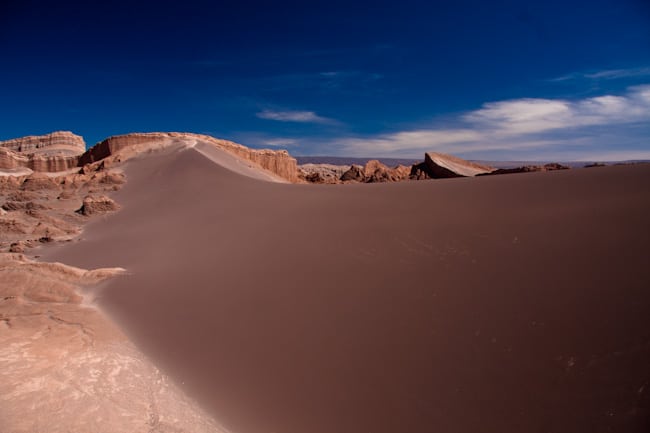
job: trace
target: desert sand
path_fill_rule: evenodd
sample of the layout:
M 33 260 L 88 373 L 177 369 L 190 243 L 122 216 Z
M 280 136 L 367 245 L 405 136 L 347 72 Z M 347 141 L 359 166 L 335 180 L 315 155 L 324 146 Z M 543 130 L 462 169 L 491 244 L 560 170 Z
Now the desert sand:
M 405 432 L 645 432 L 650 426 L 650 271 L 648 249 L 650 242 L 650 165 L 616 166 L 595 169 L 380 184 L 304 185 L 270 182 L 237 173 L 211 160 L 193 146 L 131 159 L 125 166 L 127 184 L 110 196 L 122 209 L 90 221 L 77 241 L 39 250 L 42 262 L 59 262 L 82 269 L 123 268 L 125 273 L 107 280 L 92 292 L 96 303 L 183 394 L 194 400 L 227 430 L 238 433 Z

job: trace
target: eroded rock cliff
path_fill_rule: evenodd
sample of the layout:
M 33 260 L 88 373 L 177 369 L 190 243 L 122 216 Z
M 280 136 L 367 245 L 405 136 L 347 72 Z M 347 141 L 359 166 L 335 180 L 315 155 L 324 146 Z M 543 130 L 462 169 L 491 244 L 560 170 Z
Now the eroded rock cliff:
M 0 141 L 0 147 L 25 154 L 35 153 L 46 154 L 57 154 L 67 153 L 71 155 L 81 155 L 86 149 L 85 142 L 82 137 L 67 131 L 57 131 L 49 134 L 38 136 L 29 136 L 2 141 Z
M 7 172 L 17 174 L 24 174 L 26 170 L 41 172 L 58 172 L 68 170 L 77 166 L 79 157 L 85 150 L 85 143 L 82 137 L 66 131 L 61 131 L 39 136 L 30 136 L 3 141 L 0 141 L 0 169 Z
M 135 133 L 111 137 L 95 145 L 80 157 L 79 166 L 110 158 L 122 161 L 143 153 L 176 145 L 183 146 L 192 146 L 199 142 L 206 143 L 245 159 L 291 182 L 298 182 L 298 176 L 297 161 L 284 150 L 252 149 L 234 142 L 205 135 L 189 133 Z

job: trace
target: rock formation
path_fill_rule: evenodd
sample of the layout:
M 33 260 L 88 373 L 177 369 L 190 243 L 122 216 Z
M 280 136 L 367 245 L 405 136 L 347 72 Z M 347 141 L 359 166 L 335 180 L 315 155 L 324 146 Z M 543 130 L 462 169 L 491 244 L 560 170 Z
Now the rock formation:
M 245 146 L 226 140 L 218 139 L 210 136 L 190 133 L 134 133 L 111 137 L 95 145 L 80 157 L 79 162 L 80 166 L 104 160 L 123 161 L 143 153 L 176 145 L 183 146 L 192 146 L 199 142 L 206 143 L 250 161 L 267 170 L 291 182 L 298 182 L 297 162 L 285 150 L 251 149 Z
M 429 152 L 425 153 L 424 170 L 430 178 L 472 177 L 481 174 L 490 173 L 494 168 L 474 163 L 454 156 L 441 153 Z
M 352 165 L 340 178 L 341 181 L 346 182 L 380 183 L 381 182 L 396 182 L 409 179 L 410 168 L 402 165 L 399 165 L 393 168 L 390 168 L 377 160 L 370 160 L 363 167 L 359 165 Z
M 397 182 L 407 180 L 419 180 L 441 178 L 473 176 L 494 170 L 493 168 L 468 161 L 449 155 L 437 153 L 426 153 L 424 162 L 414 164 L 410 166 L 399 165 L 391 168 L 377 160 L 370 160 L 364 166 L 353 164 L 339 176 L 338 182 L 333 180 L 328 164 L 306 164 L 300 168 L 305 173 L 301 176 L 308 182 L 317 183 L 340 183 L 359 182 L 366 183 L 389 182 Z
M 86 147 L 83 138 L 68 131 L 59 131 L 48 134 L 39 136 L 28 136 L 4 141 L 0 141 L 0 147 L 16 152 L 24 154 L 34 154 L 57 155 L 67 154 L 70 155 L 79 155 L 86 151 Z
M 4 432 L 70 432 L 74 431 L 111 432 L 172 432 L 187 431 L 204 433 L 224 431 L 192 402 L 173 384 L 98 310 L 85 306 L 80 295 L 83 288 L 124 272 L 121 268 L 86 270 L 57 263 L 33 262 L 20 253 L 1 253 L 0 258 L 0 327 L 0 429 Z M 27 246 L 24 242 L 13 242 L 12 251 L 20 252 Z
M 320 164 L 309 163 L 298 166 L 298 170 L 300 179 L 310 183 L 315 183 L 334 184 L 341 183 L 340 178 L 350 167 L 346 165 Z
M 13 139 L 0 142 L 0 170 L 7 171 L 23 169 L 40 172 L 55 172 L 64 171 L 76 167 L 78 163 L 78 158 L 85 150 L 85 143 L 82 137 L 66 131 L 60 131 L 40 136 L 31 136 Z
M 491 175 L 510 174 L 517 173 L 540 172 L 570 169 L 570 167 L 562 165 L 558 163 L 549 163 L 542 165 L 528 165 L 512 168 L 506 168 L 498 169 L 488 173 L 482 173 L 478 175 Z
M 88 216 L 95 214 L 104 213 L 114 211 L 118 209 L 117 204 L 110 198 L 104 195 L 96 196 L 88 195 L 83 199 L 83 203 L 82 207 L 78 211 L 78 213 Z
M 205 143 L 228 152 L 253 163 L 262 168 L 290 182 L 299 182 L 297 162 L 284 150 L 252 149 L 233 142 L 204 135 L 189 133 L 134 133 L 107 138 L 86 151 L 83 138 L 69 132 L 55 132 L 47 135 L 24 137 L 0 142 L 0 169 L 5 174 L 20 176 L 35 172 L 61 172 L 101 161 L 108 165 L 121 162 L 144 153 L 162 149 L 172 146 L 190 147 L 199 142 Z
M 393 168 L 388 167 L 377 160 L 372 160 L 367 162 L 364 167 L 365 183 L 388 182 L 395 182 L 404 180 L 409 178 L 410 168 L 402 165 L 399 165 Z
M 365 179 L 365 173 L 363 167 L 359 165 L 354 164 L 341 176 L 340 180 L 344 182 L 363 182 Z

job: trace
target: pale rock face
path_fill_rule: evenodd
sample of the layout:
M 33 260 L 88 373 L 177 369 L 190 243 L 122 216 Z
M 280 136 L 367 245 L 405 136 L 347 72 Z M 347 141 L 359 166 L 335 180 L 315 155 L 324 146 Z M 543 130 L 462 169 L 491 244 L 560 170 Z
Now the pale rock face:
M 7 171 L 23 168 L 38 172 L 58 172 L 67 170 L 77 166 L 79 156 L 85 152 L 85 143 L 82 137 L 66 131 L 61 131 L 39 136 L 31 136 L 13 139 L 0 142 L 0 170 Z
M 454 156 L 441 153 L 429 152 L 425 154 L 425 160 L 424 164 L 427 174 L 432 178 L 471 177 L 492 172 L 494 168 L 470 162 Z
M 2 141 L 0 141 L 0 147 L 25 154 L 35 153 L 46 154 L 58 154 L 67 153 L 73 155 L 79 155 L 86 151 L 84 138 L 67 131 L 59 131 L 48 134 L 39 136 L 29 136 Z

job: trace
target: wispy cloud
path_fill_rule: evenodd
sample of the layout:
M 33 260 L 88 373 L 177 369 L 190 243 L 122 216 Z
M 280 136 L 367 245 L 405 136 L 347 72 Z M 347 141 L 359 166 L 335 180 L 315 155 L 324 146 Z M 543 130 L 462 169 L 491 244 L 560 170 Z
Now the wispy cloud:
M 506 151 L 519 152 L 526 149 L 548 150 L 553 149 L 560 150 L 562 146 L 583 148 L 583 153 L 599 137 L 610 136 L 611 131 L 621 131 L 621 128 L 647 127 L 650 123 L 650 85 L 630 87 L 623 96 L 607 95 L 576 100 L 527 98 L 486 103 L 481 108 L 461 115 L 454 121 L 456 128 L 429 127 L 397 132 L 371 137 L 354 137 L 337 140 L 345 154 L 383 156 L 395 155 L 414 156 L 424 151 L 439 151 L 466 154 L 494 151 Z M 645 136 L 645 150 L 635 152 L 650 158 L 650 140 Z
M 650 67 L 636 67 L 638 68 L 619 69 L 615 69 L 592 72 L 576 72 L 550 79 L 551 82 L 561 82 L 580 79 L 597 80 L 609 80 L 629 78 L 638 78 L 650 76 Z
M 299 145 L 299 141 L 297 139 L 287 138 L 274 138 L 272 139 L 267 139 L 262 141 L 261 144 L 265 146 L 274 147 L 294 147 Z
M 324 124 L 333 124 L 338 122 L 336 120 L 321 116 L 312 111 L 286 111 L 264 110 L 257 113 L 256 116 L 263 119 L 285 122 L 313 123 Z

